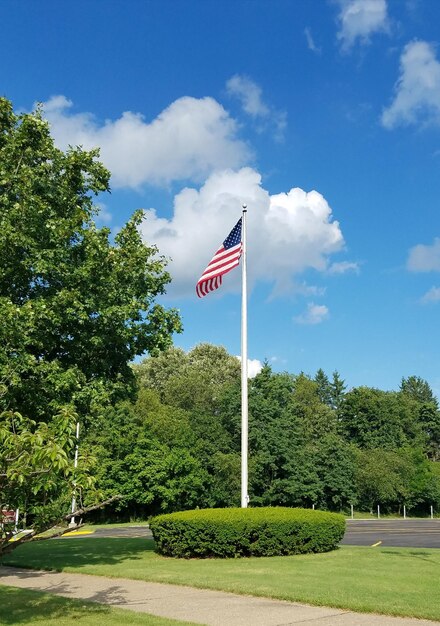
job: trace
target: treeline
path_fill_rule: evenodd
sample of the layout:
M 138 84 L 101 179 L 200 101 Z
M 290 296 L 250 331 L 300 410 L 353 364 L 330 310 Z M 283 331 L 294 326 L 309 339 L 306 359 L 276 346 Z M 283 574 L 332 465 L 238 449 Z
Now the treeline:
M 348 390 L 337 371 L 330 378 L 320 369 L 313 378 L 305 374 L 275 373 L 266 363 L 261 372 L 249 381 L 249 493 L 251 506 L 276 505 L 314 507 L 330 510 L 349 510 L 351 503 L 359 510 L 375 509 L 378 503 L 384 512 L 399 511 L 405 505 L 408 511 L 427 513 L 431 504 L 438 513 L 440 509 L 440 415 L 438 403 L 427 382 L 416 376 L 403 379 L 397 392 L 364 387 Z M 120 403 L 106 412 L 90 426 L 83 447 L 98 457 L 98 487 L 108 494 L 119 493 L 125 497 L 110 513 L 114 518 L 144 518 L 152 514 L 199 507 L 240 506 L 240 366 L 238 360 L 220 347 L 202 343 L 189 352 L 174 347 L 134 367 L 138 383 L 137 401 Z

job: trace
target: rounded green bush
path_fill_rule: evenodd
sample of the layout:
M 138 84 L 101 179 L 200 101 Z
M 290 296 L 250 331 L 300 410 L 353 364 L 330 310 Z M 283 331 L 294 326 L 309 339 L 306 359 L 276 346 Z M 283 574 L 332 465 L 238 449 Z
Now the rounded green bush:
M 157 551 L 163 555 L 184 558 L 190 558 L 256 556 L 274 556 L 324 552 L 335 549 L 345 533 L 345 518 L 339 514 L 305 509 L 281 507 L 266 507 L 264 508 L 237 508 L 193 510 L 157 516 L 151 520 L 150 525 L 157 547 Z

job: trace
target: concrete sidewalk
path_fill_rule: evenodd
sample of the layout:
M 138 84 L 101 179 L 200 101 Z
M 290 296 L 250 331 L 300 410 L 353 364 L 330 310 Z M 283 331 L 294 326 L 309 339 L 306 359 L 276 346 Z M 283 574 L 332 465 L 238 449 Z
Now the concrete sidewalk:
M 42 591 L 70 598 L 78 598 L 133 611 L 149 613 L 154 615 L 202 624 L 209 626 L 287 626 L 302 623 L 319 626 L 432 626 L 440 622 L 404 618 L 398 618 L 369 614 L 359 614 L 342 610 L 267 599 L 158 583 L 148 583 L 140 581 L 118 578 L 109 578 L 87 575 L 38 571 L 5 567 L 0 567 L 0 584 Z

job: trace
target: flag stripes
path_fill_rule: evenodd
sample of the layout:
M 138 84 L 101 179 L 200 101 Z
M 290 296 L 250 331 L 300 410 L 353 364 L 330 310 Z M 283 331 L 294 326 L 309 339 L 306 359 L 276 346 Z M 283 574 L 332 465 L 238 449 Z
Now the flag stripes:
M 238 265 L 242 252 L 241 230 L 242 222 L 241 217 L 221 246 L 217 251 L 204 271 L 197 283 L 196 290 L 198 297 L 202 297 L 222 286 L 222 276 Z

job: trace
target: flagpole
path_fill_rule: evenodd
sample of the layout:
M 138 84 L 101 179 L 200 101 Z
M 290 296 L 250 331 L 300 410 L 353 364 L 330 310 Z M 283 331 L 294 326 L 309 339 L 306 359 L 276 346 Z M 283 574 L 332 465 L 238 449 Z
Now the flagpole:
M 241 508 L 247 508 L 249 499 L 248 492 L 248 368 L 247 345 L 247 284 L 246 261 L 246 221 L 247 205 L 243 203 L 242 224 L 242 307 L 241 330 Z
M 79 433 L 80 425 L 78 420 L 76 426 L 76 442 L 74 460 L 74 469 L 76 470 L 78 463 L 78 455 L 79 437 Z M 69 525 L 69 527 L 76 526 L 74 513 L 76 509 L 76 500 L 75 491 L 74 491 L 72 497 L 71 511 L 72 515 Z M 74 482 L 74 490 L 76 485 Z

